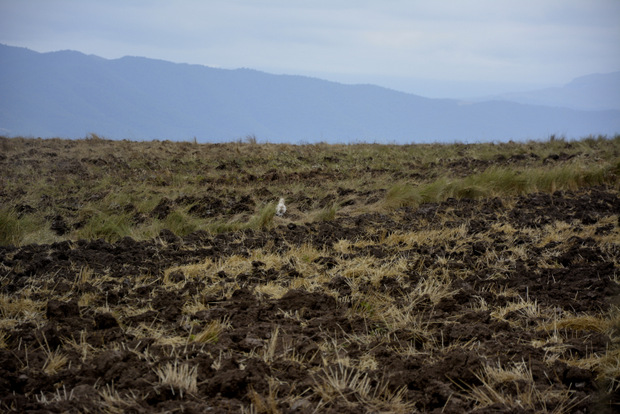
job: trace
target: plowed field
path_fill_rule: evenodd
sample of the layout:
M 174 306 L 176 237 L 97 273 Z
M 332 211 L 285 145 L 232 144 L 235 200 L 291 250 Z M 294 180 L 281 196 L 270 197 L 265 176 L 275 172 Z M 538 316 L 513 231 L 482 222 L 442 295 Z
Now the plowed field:
M 476 159 L 466 154 L 433 163 L 370 168 L 374 164 L 358 165 L 364 186 L 333 160 L 321 169 L 306 167 L 316 159 L 300 154 L 295 167 L 282 171 L 239 161 L 233 146 L 218 149 L 218 159 L 187 171 L 196 181 L 182 182 L 164 154 L 155 157 L 144 150 L 141 165 L 157 161 L 148 172 L 136 165 L 107 169 L 111 164 L 136 163 L 122 148 L 136 148 L 139 143 L 3 139 L 1 206 L 7 240 L 16 225 L 34 228 L 0 247 L 0 408 L 9 412 L 358 413 L 362 412 L 511 413 L 601 413 L 618 411 L 620 382 L 619 318 L 620 206 L 617 178 L 609 171 L 599 182 L 560 186 L 553 190 L 454 196 L 390 204 L 390 183 L 397 180 L 421 187 L 448 174 L 454 181 L 491 168 L 575 168 L 575 157 L 597 164 L 596 154 L 573 147 L 555 158 L 521 150 L 527 144 L 513 144 L 506 153 Z M 94 216 L 103 221 L 122 216 L 130 224 L 113 231 L 88 234 Z M 135 190 L 136 198 L 118 198 L 143 180 L 166 181 L 147 188 L 157 196 L 141 206 L 144 188 Z M 274 204 L 283 195 L 289 208 L 283 217 L 265 213 L 264 201 Z M 618 162 L 618 139 L 597 142 L 612 162 Z M 63 150 L 89 144 L 91 153 L 79 159 L 64 157 Z M 349 149 L 324 147 L 314 152 L 337 158 Z M 183 155 L 190 144 L 162 143 Z M 175 214 L 194 226 L 186 230 L 172 220 Z M 536 151 L 552 151 L 540 143 Z

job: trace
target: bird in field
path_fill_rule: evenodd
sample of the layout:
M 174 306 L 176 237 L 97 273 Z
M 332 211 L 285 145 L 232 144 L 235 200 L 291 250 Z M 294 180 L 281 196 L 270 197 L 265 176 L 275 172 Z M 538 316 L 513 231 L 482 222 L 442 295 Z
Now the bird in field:
M 279 202 L 276 208 L 276 215 L 280 217 L 284 215 L 286 211 L 286 207 L 284 202 L 284 198 L 280 198 Z

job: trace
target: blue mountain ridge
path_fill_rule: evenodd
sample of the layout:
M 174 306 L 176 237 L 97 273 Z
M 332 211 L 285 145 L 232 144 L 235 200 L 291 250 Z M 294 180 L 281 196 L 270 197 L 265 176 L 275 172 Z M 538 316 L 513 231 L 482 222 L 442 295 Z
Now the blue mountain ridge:
M 499 94 L 491 97 L 475 99 L 479 101 L 485 101 L 490 99 L 503 100 L 528 104 L 562 107 L 580 110 L 600 110 L 615 109 L 620 110 L 620 71 L 603 74 L 592 74 L 579 77 L 560 87 L 553 87 L 530 91 Z
M 220 69 L 199 65 L 173 63 L 140 57 L 126 57 L 111 60 L 74 51 L 39 53 L 22 48 L 0 45 L 0 135 L 81 138 L 92 132 L 110 139 L 148 140 L 155 139 L 186 140 L 196 137 L 199 141 L 220 142 L 235 140 L 251 135 L 270 142 L 384 142 L 403 143 L 426 142 L 470 142 L 542 139 L 554 134 L 574 138 L 597 134 L 612 135 L 620 132 L 620 110 L 587 111 L 500 101 L 466 103 L 456 100 L 426 98 L 371 85 L 347 85 L 303 76 L 275 75 L 248 69 Z

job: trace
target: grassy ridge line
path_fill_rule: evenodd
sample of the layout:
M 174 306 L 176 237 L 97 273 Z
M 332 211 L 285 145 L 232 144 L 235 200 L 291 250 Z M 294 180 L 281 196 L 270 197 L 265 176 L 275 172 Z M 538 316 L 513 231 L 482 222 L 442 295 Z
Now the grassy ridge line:
M 271 226 L 276 208 L 275 202 L 266 205 L 246 222 L 233 221 L 229 222 L 217 221 L 210 223 L 205 227 L 201 225 L 200 220 L 183 213 L 175 211 L 163 220 L 158 221 L 150 230 L 151 236 L 155 237 L 161 230 L 167 229 L 178 235 L 186 235 L 199 229 L 207 230 L 211 233 L 216 234 L 247 229 L 259 229 Z M 115 241 L 125 236 L 140 237 L 132 226 L 131 218 L 128 214 L 108 215 L 104 213 L 99 213 L 79 232 L 80 238 L 92 239 L 103 238 L 109 241 Z M 36 232 L 39 227 L 44 224 L 35 218 L 29 217 L 20 217 L 13 208 L 0 209 L 0 245 L 20 245 L 28 233 Z
M 390 188 L 386 196 L 386 204 L 391 207 L 414 206 L 430 202 L 440 202 L 450 198 L 480 198 L 498 196 L 511 196 L 537 192 L 553 192 L 559 190 L 576 189 L 581 187 L 605 184 L 615 185 L 619 183 L 620 162 L 597 165 L 563 165 L 549 169 L 541 168 L 519 171 L 508 168 L 502 168 L 492 167 L 480 173 L 470 175 L 464 178 L 458 179 L 443 177 L 433 182 L 417 186 L 406 183 L 398 183 Z
M 603 184 L 619 185 L 620 162 L 597 165 L 563 165 L 552 168 L 538 168 L 522 171 L 505 168 L 492 167 L 482 172 L 459 179 L 443 177 L 433 182 L 417 186 L 406 183 L 400 183 L 391 187 L 385 196 L 385 205 L 389 208 L 408 206 L 417 206 L 424 203 L 444 201 L 449 198 L 477 198 L 521 195 L 534 192 L 550 192 Z M 112 216 L 101 213 L 80 232 L 82 237 L 92 239 L 101 237 L 111 240 L 133 234 L 129 215 L 123 214 Z M 0 245 L 19 244 L 25 234 L 36 229 L 39 224 L 31 218 L 21 217 L 11 208 L 0 209 Z M 275 212 L 275 203 L 268 203 L 246 222 L 212 222 L 206 228 L 211 234 L 252 228 L 257 229 L 266 228 L 272 225 Z M 158 227 L 170 229 L 177 234 L 187 234 L 200 228 L 199 220 L 181 212 L 176 211 L 163 220 Z M 315 220 L 330 220 L 335 218 L 337 206 L 333 205 L 316 214 Z
M 388 212 L 391 208 L 444 200 L 448 198 L 506 196 L 600 184 L 617 185 L 620 137 L 591 137 L 576 141 L 554 139 L 544 142 L 469 144 L 415 144 L 402 146 L 371 144 L 336 145 L 321 144 L 305 145 L 240 143 L 218 144 L 160 141 L 145 142 L 111 141 L 93 135 L 90 139 L 76 140 L 12 138 L 0 137 L 0 244 L 49 243 L 66 240 L 103 238 L 112 241 L 128 236 L 138 239 L 151 239 L 167 228 L 181 237 L 199 229 L 215 234 L 251 228 L 260 229 L 278 223 L 332 220 L 338 215 L 355 215 L 370 211 Z M 206 196 L 218 198 L 223 211 L 207 217 L 189 211 Z M 291 208 L 284 220 L 274 219 L 273 210 L 278 197 L 284 197 Z M 249 207 L 241 213 L 226 213 L 228 203 L 242 197 L 250 199 Z M 165 216 L 153 215 L 153 210 L 165 200 L 171 201 L 170 210 Z M 66 230 L 57 234 L 55 222 Z M 175 201 L 192 198 L 196 203 Z

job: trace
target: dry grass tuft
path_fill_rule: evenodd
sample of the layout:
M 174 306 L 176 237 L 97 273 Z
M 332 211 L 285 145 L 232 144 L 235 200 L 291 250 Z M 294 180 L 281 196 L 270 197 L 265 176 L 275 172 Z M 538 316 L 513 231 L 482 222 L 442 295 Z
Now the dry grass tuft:
M 218 342 L 220 334 L 231 326 L 227 319 L 225 319 L 221 321 L 210 321 L 202 331 L 195 335 L 190 335 L 190 339 L 196 342 L 203 343 L 209 343 L 214 344 Z
M 322 369 L 315 380 L 314 390 L 322 399 L 322 405 L 329 405 L 332 401 L 337 400 L 351 407 L 362 407 L 366 410 L 376 410 L 382 412 L 406 413 L 412 411 L 414 405 L 404 401 L 405 387 L 394 391 L 389 390 L 389 384 L 382 380 L 378 382 L 372 381 L 367 374 L 353 368 L 339 364 L 335 366 L 329 366 Z
M 463 388 L 465 397 L 474 401 L 477 407 L 486 407 L 498 404 L 513 410 L 523 409 L 543 413 L 570 413 L 573 407 L 580 402 L 574 397 L 575 391 L 563 389 L 558 390 L 550 386 L 543 390 L 536 386 L 531 370 L 524 361 L 507 368 L 500 365 L 495 366 L 487 365 L 477 376 L 483 385 Z
M 189 364 L 180 364 L 177 360 L 172 363 L 168 363 L 162 367 L 157 368 L 155 371 L 160 381 L 160 385 L 169 387 L 174 395 L 177 391 L 182 399 L 185 393 L 194 394 L 197 392 L 197 367 L 195 366 L 190 368 Z

